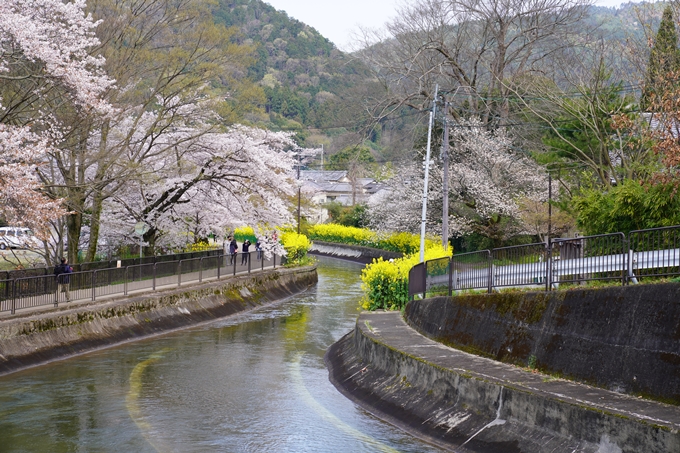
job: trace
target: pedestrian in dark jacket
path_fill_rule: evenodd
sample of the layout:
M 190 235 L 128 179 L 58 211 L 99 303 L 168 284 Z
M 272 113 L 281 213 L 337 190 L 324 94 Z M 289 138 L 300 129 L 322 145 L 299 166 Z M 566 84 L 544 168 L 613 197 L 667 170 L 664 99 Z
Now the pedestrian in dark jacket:
M 236 253 L 238 252 L 238 246 L 236 240 L 232 237 L 230 236 L 228 237 L 229 243 L 230 264 L 234 264 L 235 262 Z
M 61 258 L 61 263 L 55 267 L 54 272 L 55 278 L 57 281 L 57 293 L 56 297 L 58 302 L 58 294 L 61 292 L 65 293 L 66 301 L 69 302 L 70 300 L 70 293 L 69 289 L 70 281 L 70 275 L 73 271 L 71 267 L 68 264 L 66 258 Z
M 257 260 L 260 260 L 262 257 L 262 245 L 259 239 L 256 239 L 255 248 L 255 249 L 257 253 Z
M 246 239 L 243 244 L 242 247 L 242 260 L 241 264 L 244 265 L 248 263 L 249 255 L 249 248 L 251 244 L 251 242 L 250 241 Z

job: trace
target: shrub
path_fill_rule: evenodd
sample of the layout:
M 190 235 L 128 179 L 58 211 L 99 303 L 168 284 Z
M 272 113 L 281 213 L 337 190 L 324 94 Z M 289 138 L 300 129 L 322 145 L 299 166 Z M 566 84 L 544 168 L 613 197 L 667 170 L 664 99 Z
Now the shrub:
M 633 230 L 652 228 L 677 225 L 680 221 L 680 198 L 677 194 L 677 187 L 672 184 L 656 184 L 629 179 L 605 192 L 598 189 L 583 189 L 579 195 L 573 198 L 573 202 L 577 212 L 577 223 L 582 232 L 588 235 L 622 232 L 626 234 Z
M 398 259 L 386 261 L 380 258 L 367 265 L 362 271 L 362 287 L 364 294 L 362 301 L 362 308 L 369 310 L 383 309 L 392 310 L 401 310 L 408 301 L 408 275 L 411 268 L 420 262 L 419 251 Z M 444 250 L 440 243 L 431 243 L 425 252 L 425 261 L 451 256 L 451 250 Z
M 308 232 L 311 239 L 316 239 L 324 241 L 349 244 L 368 246 L 373 243 L 373 239 L 376 237 L 376 233 L 364 228 L 351 227 L 335 224 L 318 224 L 309 228 Z
M 367 229 L 363 228 L 350 227 L 336 224 L 319 224 L 310 227 L 309 232 L 310 239 L 339 243 L 371 247 L 405 254 L 409 254 L 419 252 L 420 248 L 420 236 L 405 232 L 397 233 L 377 233 Z M 425 248 L 429 249 L 439 242 L 434 238 L 426 238 Z
M 357 204 L 353 206 L 346 206 L 336 201 L 332 201 L 325 204 L 324 206 L 327 210 L 330 218 L 334 223 L 346 226 L 362 228 L 367 225 L 367 204 Z
M 209 242 L 202 242 L 198 243 L 195 243 L 189 244 L 185 247 L 183 251 L 186 252 L 197 252 L 210 250 L 214 250 L 218 248 L 221 248 L 217 245 L 208 243 Z
M 280 240 L 286 252 L 288 264 L 295 265 L 304 264 L 306 256 L 311 244 L 308 238 L 304 235 L 289 231 L 284 231 L 281 235 Z

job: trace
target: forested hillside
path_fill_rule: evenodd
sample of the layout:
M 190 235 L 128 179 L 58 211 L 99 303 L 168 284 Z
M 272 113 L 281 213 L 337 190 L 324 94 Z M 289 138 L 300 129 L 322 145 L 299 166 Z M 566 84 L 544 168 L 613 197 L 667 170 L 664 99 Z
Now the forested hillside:
M 370 62 L 357 56 L 343 53 L 312 27 L 290 17 L 285 13 L 260 0 L 219 0 L 213 11 L 215 22 L 239 29 L 238 43 L 254 45 L 255 62 L 249 67 L 248 76 L 264 90 L 266 116 L 257 118 L 255 122 L 272 129 L 298 131 L 299 144 L 312 147 L 323 144 L 329 155 L 359 144 L 366 145 L 378 162 L 397 160 L 407 154 L 414 138 L 413 129 L 417 124 L 422 124 L 423 117 L 409 108 L 402 108 L 390 117 L 383 118 L 376 126 L 370 127 L 370 107 L 375 107 L 385 95 L 384 87 L 369 68 Z M 660 7 L 641 9 L 639 4 L 629 3 L 619 8 L 590 7 L 584 21 L 583 34 L 595 32 L 606 41 L 623 45 L 627 40 L 644 41 L 660 17 Z M 618 59 L 614 73 L 629 76 L 635 73 L 629 62 Z M 641 15 L 647 27 L 640 22 Z
M 259 0 L 220 0 L 214 10 L 215 22 L 239 29 L 241 34 L 237 39 L 244 44 L 255 45 L 256 62 L 249 68 L 249 76 L 261 85 L 266 96 L 266 126 L 275 129 L 303 131 L 299 136 L 305 145 L 316 146 L 324 144 L 331 152 L 360 139 L 358 134 L 351 133 L 360 129 L 364 114 L 360 100 L 368 91 L 377 89 L 369 70 L 361 61 L 340 51 L 316 30 Z

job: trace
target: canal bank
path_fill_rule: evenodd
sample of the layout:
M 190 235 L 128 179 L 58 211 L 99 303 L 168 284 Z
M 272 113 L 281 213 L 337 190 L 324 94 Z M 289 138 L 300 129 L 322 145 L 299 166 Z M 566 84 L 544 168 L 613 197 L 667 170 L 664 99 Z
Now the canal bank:
M 459 452 L 561 452 L 606 453 L 673 452 L 680 451 L 680 408 L 540 374 L 518 367 L 473 355 L 445 346 L 420 334 L 406 324 L 399 312 L 374 312 L 360 314 L 354 330 L 329 348 L 325 357 L 332 383 L 345 395 L 370 412 L 418 437 L 448 450 Z
M 314 240 L 308 253 L 312 255 L 322 256 L 350 261 L 362 264 L 369 264 L 375 259 L 381 258 L 385 260 L 400 258 L 404 255 L 402 253 L 394 252 L 368 247 L 328 242 Z
M 0 320 L 0 375 L 48 362 L 137 339 L 143 338 L 215 320 L 262 306 L 304 291 L 317 282 L 316 266 L 302 268 L 278 269 L 211 282 L 132 297 L 121 297 L 102 302 L 66 305 L 29 314 L 19 314 Z

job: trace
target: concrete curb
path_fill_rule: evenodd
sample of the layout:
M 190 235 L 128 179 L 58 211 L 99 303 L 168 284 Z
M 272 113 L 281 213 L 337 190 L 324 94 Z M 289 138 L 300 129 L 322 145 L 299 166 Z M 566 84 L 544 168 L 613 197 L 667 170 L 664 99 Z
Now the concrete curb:
M 325 357 L 331 381 L 344 394 L 375 415 L 427 441 L 451 451 L 462 452 L 523 452 L 608 453 L 673 452 L 680 451 L 680 408 L 649 401 L 538 374 L 446 347 L 419 334 L 405 323 L 399 312 L 374 312 L 360 314 L 354 331 L 330 347 Z
M 259 307 L 303 291 L 317 282 L 316 266 L 293 269 L 281 269 L 162 291 L 156 293 L 73 306 L 63 306 L 34 314 L 16 315 L 11 318 L 0 320 L 0 375 L 71 356 L 211 321 Z

